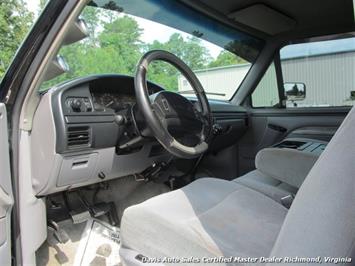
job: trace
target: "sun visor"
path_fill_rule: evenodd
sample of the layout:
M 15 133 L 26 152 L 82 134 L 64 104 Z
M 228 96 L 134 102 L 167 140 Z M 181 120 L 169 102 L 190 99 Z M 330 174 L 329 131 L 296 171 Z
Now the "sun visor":
M 278 11 L 263 4 L 257 4 L 250 6 L 231 13 L 227 16 L 239 23 L 244 24 L 248 26 L 270 35 L 275 35 L 293 29 L 296 25 L 296 21 Z

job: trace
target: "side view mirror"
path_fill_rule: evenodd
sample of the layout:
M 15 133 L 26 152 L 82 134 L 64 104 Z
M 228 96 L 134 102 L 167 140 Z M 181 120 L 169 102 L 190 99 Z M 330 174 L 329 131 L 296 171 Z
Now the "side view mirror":
M 306 95 L 306 86 L 304 83 L 298 82 L 287 82 L 285 83 L 284 84 L 284 88 L 285 96 L 287 101 L 301 101 L 305 99 Z

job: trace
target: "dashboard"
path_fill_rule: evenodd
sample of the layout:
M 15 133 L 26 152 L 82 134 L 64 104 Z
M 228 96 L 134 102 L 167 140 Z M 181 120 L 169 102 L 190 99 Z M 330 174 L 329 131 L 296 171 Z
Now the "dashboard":
M 156 162 L 168 162 L 172 157 L 153 137 L 149 138 L 141 137 L 139 125 L 143 119 L 133 115 L 136 105 L 136 99 L 134 85 L 134 77 L 121 75 L 98 75 L 77 79 L 57 86 L 42 95 L 33 120 L 31 135 L 31 161 L 33 174 L 32 185 L 34 190 L 38 196 L 46 195 L 112 179 L 140 173 Z M 238 139 L 247 127 L 247 114 L 243 108 L 219 101 L 209 101 L 216 120 L 224 129 L 223 135 L 215 140 L 211 149 L 218 150 L 229 146 Z M 147 81 L 148 93 L 153 94 L 163 90 L 160 86 Z M 118 117 L 125 117 L 125 122 L 120 124 L 117 120 Z M 141 141 L 132 145 L 132 140 L 140 139 Z M 192 102 L 197 101 L 190 98 Z
M 92 76 L 70 82 L 63 85 L 50 92 L 52 100 L 52 110 L 57 133 L 56 152 L 61 153 L 71 152 L 77 150 L 82 150 L 115 147 L 118 142 L 123 142 L 136 137 L 139 133 L 133 127 L 130 113 L 136 102 L 134 86 L 134 78 L 130 76 L 118 75 L 101 75 L 99 76 Z M 155 93 L 164 89 L 155 84 L 148 82 L 149 95 Z M 120 125 L 115 122 L 117 118 L 117 113 L 126 118 L 127 122 L 125 125 Z
M 74 84 L 70 83 L 58 89 L 65 94 L 64 98 L 65 104 L 64 108 L 69 113 L 71 112 L 75 114 L 93 112 L 118 112 L 132 107 L 136 102 L 134 87 L 134 81 L 133 77 L 121 75 L 102 75 L 98 77 L 94 76 L 77 80 Z M 152 94 L 162 90 L 162 88 L 155 84 L 148 82 L 149 94 Z M 81 87 L 85 87 L 88 93 L 84 96 L 79 92 Z M 71 89 L 67 92 L 69 88 Z

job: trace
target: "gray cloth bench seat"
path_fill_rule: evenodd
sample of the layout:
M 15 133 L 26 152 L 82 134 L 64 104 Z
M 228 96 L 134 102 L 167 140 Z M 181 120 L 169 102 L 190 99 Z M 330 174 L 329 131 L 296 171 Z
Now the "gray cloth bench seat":
M 126 210 L 121 223 L 122 235 L 122 250 L 133 250 L 144 251 L 144 256 L 153 257 L 170 257 L 173 251 L 174 257 L 185 257 L 190 256 L 201 257 L 237 256 L 244 257 L 266 257 L 271 251 L 288 211 L 280 201 L 284 197 L 296 194 L 300 185 L 318 157 L 289 149 L 280 149 L 268 148 L 259 152 L 256 158 L 256 165 L 257 169 L 231 181 L 213 178 L 200 178 L 187 186 L 175 191 L 148 200 L 138 205 L 131 207 Z M 284 165 L 282 169 L 274 169 L 268 165 L 275 160 L 278 161 L 282 158 Z M 290 176 L 278 177 L 283 173 L 287 174 L 290 168 Z M 303 169 L 297 174 L 295 170 L 298 166 Z
M 261 193 L 235 182 L 212 178 L 201 178 L 176 191 L 163 194 L 126 209 L 121 224 L 122 249 L 142 251 L 142 255 L 150 257 L 163 257 L 167 256 L 182 257 L 192 256 L 197 257 L 238 256 L 244 257 L 255 256 L 266 256 L 270 253 L 288 210 L 285 207 Z

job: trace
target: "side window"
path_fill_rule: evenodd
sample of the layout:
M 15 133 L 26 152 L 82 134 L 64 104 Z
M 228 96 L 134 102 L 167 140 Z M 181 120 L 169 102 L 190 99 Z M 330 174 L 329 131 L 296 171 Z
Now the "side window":
M 351 38 L 313 42 L 303 43 L 290 45 L 283 47 L 280 51 L 282 72 L 285 91 L 286 103 L 286 108 L 309 107 L 326 107 L 349 106 L 354 105 L 355 101 L 355 81 L 354 77 L 355 69 L 355 37 Z
M 279 102 L 279 96 L 277 82 L 276 72 L 274 63 L 272 63 L 269 67 L 268 69 L 252 94 L 251 98 L 252 100 L 252 106 L 255 107 L 272 107 L 278 104 Z

